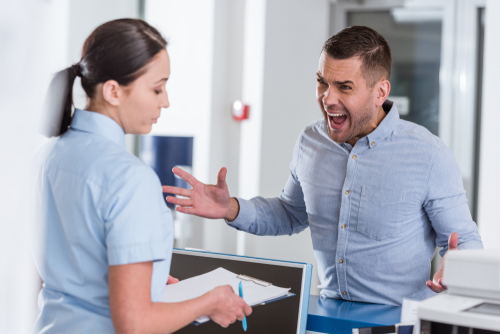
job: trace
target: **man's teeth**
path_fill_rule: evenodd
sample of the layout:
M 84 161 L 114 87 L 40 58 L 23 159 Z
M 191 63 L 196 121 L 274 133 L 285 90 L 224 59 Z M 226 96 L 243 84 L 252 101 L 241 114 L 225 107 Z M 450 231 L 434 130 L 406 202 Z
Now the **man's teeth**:
M 327 112 L 328 115 L 332 117 L 337 117 L 344 116 L 344 114 L 337 114 L 329 113 Z

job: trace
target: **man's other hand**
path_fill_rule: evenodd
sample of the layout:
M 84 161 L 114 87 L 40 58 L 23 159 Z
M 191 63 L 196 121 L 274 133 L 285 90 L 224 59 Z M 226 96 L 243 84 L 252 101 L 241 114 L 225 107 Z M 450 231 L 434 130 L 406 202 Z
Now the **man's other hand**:
M 445 262 L 446 256 L 449 251 L 457 250 L 458 244 L 458 234 L 454 231 L 450 236 L 448 242 L 448 250 L 442 258 L 440 262 L 439 267 L 433 278 L 432 282 L 430 280 L 426 282 L 427 286 L 434 292 L 439 293 L 446 290 L 446 287 L 442 283 L 442 279 Z
M 176 209 L 178 212 L 195 215 L 206 218 L 219 219 L 225 219 L 232 222 L 237 217 L 239 210 L 239 205 L 236 199 L 230 197 L 226 181 L 227 168 L 223 168 L 219 171 L 216 185 L 207 185 L 199 181 L 189 173 L 177 167 L 173 167 L 173 172 L 191 185 L 192 189 L 187 189 L 169 186 L 163 186 L 163 192 L 177 195 L 187 198 L 180 198 L 171 196 L 167 196 L 167 201 L 173 204 L 178 205 Z

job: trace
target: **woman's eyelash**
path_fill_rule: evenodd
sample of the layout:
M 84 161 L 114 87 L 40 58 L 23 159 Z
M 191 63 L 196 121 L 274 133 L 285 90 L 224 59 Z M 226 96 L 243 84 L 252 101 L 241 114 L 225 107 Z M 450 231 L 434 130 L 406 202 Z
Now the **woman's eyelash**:
M 154 90 L 156 94 L 160 94 L 161 92 L 161 90 Z

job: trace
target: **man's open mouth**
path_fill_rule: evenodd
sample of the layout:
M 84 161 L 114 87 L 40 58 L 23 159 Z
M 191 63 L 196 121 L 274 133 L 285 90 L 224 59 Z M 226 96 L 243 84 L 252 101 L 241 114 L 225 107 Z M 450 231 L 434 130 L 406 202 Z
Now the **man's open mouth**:
M 342 113 L 331 113 L 327 112 L 327 113 L 329 120 L 331 126 L 332 124 L 332 127 L 337 127 L 333 125 L 341 126 L 347 119 L 347 115 Z

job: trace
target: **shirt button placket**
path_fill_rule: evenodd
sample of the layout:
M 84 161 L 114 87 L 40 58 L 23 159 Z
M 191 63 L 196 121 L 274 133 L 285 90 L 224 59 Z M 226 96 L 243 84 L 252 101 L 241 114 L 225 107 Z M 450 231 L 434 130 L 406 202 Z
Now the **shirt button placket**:
M 347 242 L 347 235 L 346 231 L 347 223 L 350 218 L 350 201 L 351 189 L 345 189 L 344 193 L 346 197 L 346 201 L 342 200 L 343 205 L 342 205 L 340 218 L 344 223 L 340 226 L 342 234 L 339 232 L 337 248 L 337 254 L 338 258 L 337 271 L 339 279 L 339 288 L 341 292 L 343 299 L 347 297 L 346 266 L 345 259 L 345 246 Z M 352 184 L 352 180 L 354 176 L 354 172 L 356 163 L 358 158 L 356 154 L 353 154 L 348 162 L 346 178 L 344 185 Z

